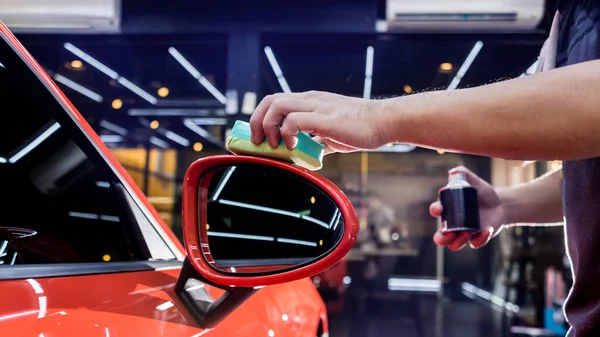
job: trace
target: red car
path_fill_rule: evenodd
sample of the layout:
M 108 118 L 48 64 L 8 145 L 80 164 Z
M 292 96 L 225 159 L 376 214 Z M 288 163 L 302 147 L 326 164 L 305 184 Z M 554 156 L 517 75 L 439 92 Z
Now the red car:
M 183 247 L 104 144 L 43 70 L 4 25 L 0 24 L 0 90 L 3 119 L 0 141 L 0 176 L 3 196 L 3 218 L 0 224 L 0 334 L 4 336 L 54 337 L 59 336 L 113 337 L 118 336 L 328 336 L 327 316 L 324 305 L 309 278 L 333 265 L 346 254 L 356 239 L 358 228 L 356 215 L 348 199 L 332 183 L 310 172 L 284 163 L 251 157 L 223 156 L 204 158 L 192 164 L 185 177 L 183 195 L 184 243 Z

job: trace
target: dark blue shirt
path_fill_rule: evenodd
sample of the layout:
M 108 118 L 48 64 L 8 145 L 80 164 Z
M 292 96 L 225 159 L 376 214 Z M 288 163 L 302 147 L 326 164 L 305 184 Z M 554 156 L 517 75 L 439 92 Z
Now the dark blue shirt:
M 571 260 L 574 282 L 565 306 L 565 313 L 572 328 L 568 337 L 600 337 L 600 158 L 591 158 L 586 160 L 567 161 L 563 163 L 563 199 L 567 248 Z M 561 0 L 558 9 L 562 16 L 556 64 L 558 68 L 591 60 L 600 59 L 600 1 L 590 0 Z

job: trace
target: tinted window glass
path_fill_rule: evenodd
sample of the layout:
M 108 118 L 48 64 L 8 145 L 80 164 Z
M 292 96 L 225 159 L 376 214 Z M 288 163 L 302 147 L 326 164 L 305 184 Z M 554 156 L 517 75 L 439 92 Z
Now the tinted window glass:
M 0 76 L 2 111 L 0 118 L 0 182 L 2 196 L 0 227 L 0 256 L 4 256 L 0 264 L 61 263 L 147 260 L 153 257 L 152 248 L 147 246 L 145 237 L 157 234 L 148 232 L 154 230 L 137 205 L 107 163 L 46 87 L 10 47 L 6 42 L 0 41 L 0 62 L 3 66 Z M 174 258 L 171 253 L 161 256 L 165 258 Z

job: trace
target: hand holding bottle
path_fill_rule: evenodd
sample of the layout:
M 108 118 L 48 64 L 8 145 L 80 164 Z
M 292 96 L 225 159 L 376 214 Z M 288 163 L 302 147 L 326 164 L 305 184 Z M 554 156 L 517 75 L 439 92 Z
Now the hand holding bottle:
M 462 249 L 469 242 L 472 248 L 478 248 L 484 245 L 494 236 L 499 232 L 506 220 L 506 212 L 499 196 L 492 186 L 464 167 L 460 166 L 449 171 L 449 177 L 459 174 L 465 174 L 468 184 L 477 190 L 477 203 L 479 207 L 479 222 L 481 231 L 479 232 L 460 230 L 462 231 L 445 231 L 443 227 L 434 234 L 434 242 L 438 245 L 445 246 L 454 251 Z M 430 207 L 430 212 L 433 217 L 441 217 L 444 210 L 440 201 L 435 201 Z

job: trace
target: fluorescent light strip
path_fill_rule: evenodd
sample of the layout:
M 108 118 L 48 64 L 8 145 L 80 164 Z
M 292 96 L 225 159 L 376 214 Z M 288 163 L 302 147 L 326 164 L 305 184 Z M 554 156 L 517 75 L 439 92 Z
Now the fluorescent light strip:
M 365 82 L 364 86 L 363 97 L 365 99 L 370 99 L 371 97 L 372 82 L 372 78 L 365 78 Z
M 220 103 L 225 104 L 227 103 L 227 99 L 225 95 L 223 95 L 209 80 L 202 76 L 199 80 L 198 80 L 200 84 L 204 86 Z
M 278 80 L 279 83 L 282 88 L 282 90 L 286 93 L 291 93 L 291 89 L 289 86 L 289 85 L 284 77 L 279 77 Z
M 340 210 L 336 208 L 336 210 L 335 210 L 331 220 L 329 224 L 328 228 L 331 228 L 333 225 L 338 215 L 339 211 Z
M 207 232 L 208 236 L 224 237 L 228 238 L 245 239 L 251 240 L 266 241 L 273 241 L 276 239 L 273 237 L 261 236 L 253 235 L 239 234 L 231 233 L 217 232 L 209 231 Z
M 100 220 L 112 222 L 120 222 L 120 218 L 116 216 L 104 215 L 100 215 Z
M 10 265 L 14 265 L 15 262 L 17 257 L 18 253 L 15 252 L 13 255 L 13 257 L 12 257 Z
M 300 240 L 289 239 L 283 238 L 277 238 L 276 241 L 282 243 L 286 243 L 300 245 L 316 247 L 317 245 L 317 243 Z
M 226 104 L 227 98 L 211 83 L 174 47 L 169 47 L 168 51 L 194 78 L 198 80 L 200 84 L 204 87 L 222 104 Z
M 72 217 L 84 218 L 87 219 L 100 220 L 114 222 L 119 222 L 120 218 L 116 216 L 106 215 L 101 215 L 89 213 L 70 211 L 72 212 L 68 212 L 68 215 Z
M 173 47 L 169 47 L 168 51 L 192 76 L 198 80 L 202 77 L 202 76 L 198 70 L 192 65 L 189 62 L 186 58 L 181 55 L 178 50 Z
M 340 222 L 341 217 L 341 213 L 338 213 L 338 216 L 336 220 L 335 224 L 333 228 L 333 231 L 335 231 Z
M 488 301 L 496 305 L 512 312 L 517 313 L 521 310 L 519 306 L 509 302 L 498 296 L 477 287 L 464 281 L 461 285 L 462 290 L 464 294 L 470 297 L 469 294 L 480 298 Z
M 363 98 L 367 99 L 371 99 L 372 79 L 374 59 L 374 49 L 371 45 L 367 49 L 366 58 L 365 77 L 365 81 L 363 93 Z
M 5 158 L 1 157 L 0 158 L 0 163 L 7 163 L 7 160 Z
M 226 125 L 227 123 L 227 119 L 225 118 L 193 118 L 191 121 L 197 125 Z
M 8 241 L 4 240 L 2 244 L 2 246 L 0 246 L 0 257 L 3 257 L 7 255 L 7 252 L 6 254 L 5 250 L 8 244 Z
M 483 46 L 483 41 L 477 41 L 462 65 L 459 69 L 456 75 L 446 90 L 453 90 L 457 88 L 460 82 L 475 59 Z
M 101 135 L 100 137 L 103 142 L 106 143 L 115 143 L 122 142 L 123 140 L 123 136 L 117 135 Z
M 224 178 L 219 185 L 217 189 L 217 190 L 213 196 L 212 200 L 215 201 L 217 200 L 220 194 L 236 168 L 235 166 L 234 166 L 229 169 Z
M 308 216 L 303 216 L 297 213 L 282 210 L 261 206 L 238 202 L 221 199 L 218 203 L 239 207 L 261 211 L 277 214 L 288 216 L 305 220 L 316 224 L 325 228 L 330 228 L 327 224 L 321 221 Z
M 161 304 L 156 307 L 157 310 L 164 311 L 173 307 L 174 307 L 174 304 L 170 301 L 168 301 Z M 188 290 L 189 292 L 189 289 Z
M 96 186 L 104 188 L 110 188 L 110 183 L 105 181 L 97 181 L 96 184 Z
M 439 280 L 425 279 L 418 279 L 396 278 L 389 278 L 388 281 L 388 289 L 394 291 L 408 291 L 431 292 L 438 292 L 441 288 L 441 283 Z
M 113 79 L 116 80 L 125 87 L 155 106 L 159 100 L 154 97 L 125 78 L 121 76 L 116 72 L 81 50 L 70 43 L 64 43 L 64 48 L 68 50 L 88 63 L 97 69 Z
M 165 149 L 169 148 L 169 144 L 165 141 L 161 139 L 154 136 L 152 136 L 149 138 L 149 142 L 154 145 Z
M 374 48 L 371 46 L 367 47 L 366 62 L 365 76 L 368 77 L 372 77 L 373 72 L 374 56 Z
M 100 120 L 99 125 L 104 128 L 110 131 L 112 131 L 123 136 L 126 136 L 128 133 L 128 131 L 124 128 L 109 122 L 105 120 Z
M 183 124 L 189 129 L 207 140 L 212 143 L 218 146 L 223 147 L 224 145 L 222 141 L 221 141 L 217 138 L 213 136 L 207 131 L 203 128 L 197 125 L 195 119 L 191 119 L 187 118 L 189 119 L 184 119 L 184 120 Z
M 158 103 L 158 99 L 154 97 L 142 89 L 123 77 L 119 77 L 117 81 L 121 84 L 147 101 L 152 104 L 155 105 Z
M 33 279 L 26 279 L 26 282 L 28 282 L 36 294 L 44 294 L 44 291 L 40 284 L 40 283 Z
M 206 116 L 211 114 L 211 111 L 207 109 L 167 109 L 160 108 L 156 109 L 128 109 L 128 115 L 133 116 Z
M 264 52 L 275 74 L 282 89 L 284 93 L 289 93 L 292 91 L 291 90 L 288 84 L 283 75 L 282 71 L 272 50 L 271 47 L 267 46 L 264 48 Z
M 529 75 L 533 74 L 536 69 L 537 69 L 539 62 L 539 60 L 536 60 L 524 73 L 519 76 L 520 77 L 528 76 Z
M 55 74 L 54 79 L 58 82 L 79 93 L 99 103 L 103 101 L 103 97 L 99 94 L 63 76 L 59 74 Z
M 119 76 L 117 72 L 116 72 L 81 50 L 70 43 L 66 42 L 63 47 L 94 67 L 108 76 L 116 80 Z
M 165 131 L 164 136 L 173 141 L 183 146 L 188 146 L 190 145 L 190 141 L 187 139 L 171 131 L 167 131 L 169 130 Z
M 328 224 L 324 222 L 309 216 L 305 215 L 301 215 L 300 218 L 314 223 L 319 225 L 327 229 L 329 228 L 329 226 Z
M 8 160 L 11 163 L 16 163 L 16 162 L 38 146 L 50 136 L 60 128 L 60 123 L 56 122 L 45 131 L 36 138 L 22 149 L 19 151 Z
M 260 206 L 244 203 L 232 201 L 222 199 L 218 201 L 220 203 L 228 205 L 260 211 L 289 216 L 291 217 L 300 218 L 300 215 L 296 213 L 267 207 Z
M 68 212 L 68 215 L 72 217 L 84 218 L 89 219 L 99 219 L 99 215 L 97 214 L 86 213 L 78 212 Z
M 29 311 L 21 312 L 18 313 L 7 315 L 0 316 L 0 321 L 9 320 L 16 318 L 33 314 L 36 314 L 40 311 L 38 310 L 33 310 Z

